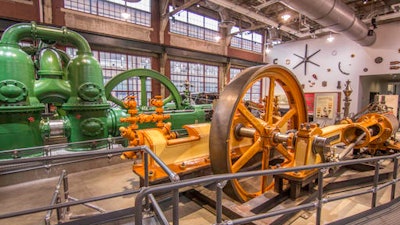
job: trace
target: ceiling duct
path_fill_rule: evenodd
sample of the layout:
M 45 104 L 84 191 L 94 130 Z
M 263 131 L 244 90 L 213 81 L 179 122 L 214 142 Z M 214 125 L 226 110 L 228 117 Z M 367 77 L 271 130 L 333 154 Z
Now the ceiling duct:
M 367 26 L 359 19 L 355 15 L 354 11 L 345 4 L 340 0 L 325 0 L 321 1 L 309 0 L 281 0 L 282 3 L 304 15 L 336 33 L 340 33 L 352 40 L 363 46 L 370 46 L 375 42 L 376 38 L 375 32 L 369 30 Z

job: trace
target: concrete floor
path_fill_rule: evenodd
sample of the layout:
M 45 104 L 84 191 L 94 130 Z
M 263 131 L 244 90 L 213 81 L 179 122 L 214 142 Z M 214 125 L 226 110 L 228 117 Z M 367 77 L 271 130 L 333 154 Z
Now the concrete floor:
M 69 174 L 70 195 L 76 198 L 81 199 L 119 192 L 139 188 L 139 179 L 131 172 L 131 162 L 127 161 L 105 167 L 87 170 Z M 43 206 L 47 206 L 49 204 L 57 182 L 59 177 L 55 177 L 1 187 L 0 188 L 0 214 Z M 369 194 L 325 204 L 323 208 L 322 217 L 322 225 L 369 209 L 371 204 L 371 194 Z M 180 204 L 180 224 L 184 225 L 211 224 L 215 224 L 215 215 L 208 210 L 182 196 Z M 134 206 L 135 195 L 100 201 L 92 203 L 108 212 Z M 0 224 L 14 225 L 43 224 L 45 213 L 38 213 L 20 217 L 0 220 Z M 289 223 L 294 225 L 315 224 L 315 210 L 302 213 L 299 217 L 293 220 Z M 89 208 L 84 206 L 76 206 L 71 208 L 72 216 L 95 213 L 95 210 Z M 386 188 L 387 190 L 378 191 L 378 205 L 388 202 L 390 197 L 390 188 Z M 172 213 L 171 206 L 167 204 L 162 206 L 167 216 L 168 221 L 172 221 L 171 217 Z M 128 219 L 123 222 L 113 224 L 133 224 L 133 219 Z M 56 224 L 56 215 L 54 211 L 52 218 L 52 224 Z M 289 201 L 284 203 L 288 205 L 294 203 Z
M 127 161 L 119 164 L 75 173 L 68 175 L 70 196 L 81 199 L 119 192 L 139 187 L 139 182 L 138 177 L 133 174 L 131 170 L 131 162 Z M 1 201 L 0 208 L 1 213 L 13 212 L 31 208 L 49 205 L 59 177 L 51 178 L 17 184 L 0 188 L 0 197 Z M 134 196 L 123 197 L 95 202 L 93 204 L 107 211 L 116 210 L 134 206 Z M 26 216 L 8 219 L 4 220 L 0 220 L 0 224 L 18 225 L 39 224 L 43 223 L 45 213 L 38 213 Z M 89 214 L 97 211 L 83 206 L 76 206 L 71 208 L 73 217 L 82 214 Z M 56 218 L 54 211 L 52 218 Z

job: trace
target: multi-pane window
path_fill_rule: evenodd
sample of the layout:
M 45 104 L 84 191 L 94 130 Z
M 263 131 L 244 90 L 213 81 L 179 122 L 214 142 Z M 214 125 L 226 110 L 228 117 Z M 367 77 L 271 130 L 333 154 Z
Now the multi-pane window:
M 140 68 L 151 68 L 151 58 L 147 57 L 137 56 L 124 54 L 100 51 L 93 51 L 93 55 L 99 62 L 102 68 L 103 72 L 103 78 L 105 84 L 112 78 L 116 75 L 131 69 Z M 140 102 L 141 82 L 138 77 L 134 77 L 123 81 L 120 83 L 113 89 L 112 93 L 115 97 L 119 99 L 123 99 L 129 95 L 135 95 L 138 102 Z M 147 77 L 146 81 L 146 89 L 147 99 L 151 99 L 151 79 Z M 67 54 L 71 56 L 76 56 L 77 49 L 68 47 L 66 50 Z
M 238 33 L 237 34 L 232 37 L 231 42 L 231 46 L 234 47 L 243 49 L 260 53 L 262 52 L 262 35 L 259 34 L 254 32 L 248 32 L 250 31 L 245 32 L 240 32 L 239 28 L 237 27 L 232 27 L 231 32 L 232 33 L 236 33 Z
M 261 81 L 257 81 L 259 82 L 254 83 L 252 87 L 246 93 L 244 98 L 245 100 L 249 100 L 254 102 L 259 103 L 261 98 Z M 234 79 L 235 76 L 239 74 L 242 70 L 243 69 L 235 68 L 230 68 L 230 80 Z
M 236 68 L 230 68 L 230 77 L 229 81 L 230 81 L 238 74 L 242 71 L 242 69 Z
M 190 85 L 189 90 L 192 93 L 205 93 L 203 92 L 210 93 L 212 92 L 217 93 L 218 91 L 218 67 L 216 66 L 197 63 L 185 62 L 175 61 L 171 61 L 171 80 L 180 91 L 183 91 L 185 82 L 188 81 Z
M 151 26 L 151 0 L 142 0 L 138 2 L 132 2 L 121 0 L 64 0 L 64 7 L 66 8 L 106 17 L 118 20 L 126 21 L 132 23 L 149 27 Z
M 220 35 L 218 31 L 219 30 L 218 25 L 219 21 L 212 19 L 193 13 L 183 10 L 177 13 L 170 17 L 170 30 L 171 32 L 196 38 L 208 41 L 214 42 L 218 42 Z M 173 7 L 170 5 L 170 11 L 173 11 Z

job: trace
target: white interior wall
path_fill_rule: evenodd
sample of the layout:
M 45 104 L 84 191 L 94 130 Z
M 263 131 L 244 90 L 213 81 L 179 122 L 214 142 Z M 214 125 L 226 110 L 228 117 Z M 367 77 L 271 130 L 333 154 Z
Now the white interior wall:
M 286 67 L 292 71 L 297 77 L 300 83 L 305 85 L 304 92 L 342 92 L 342 101 L 344 97 L 342 91 L 345 87 L 345 80 L 351 80 L 350 86 L 354 90 L 351 96 L 352 102 L 350 108 L 350 112 L 356 113 L 362 108 L 365 98 L 369 99 L 369 90 L 360 90 L 367 87 L 360 85 L 360 76 L 369 75 L 376 75 L 375 80 L 379 81 L 379 75 L 388 74 L 400 74 L 400 70 L 390 70 L 389 61 L 400 61 L 400 22 L 394 22 L 383 25 L 379 25 L 375 31 L 377 35 L 377 41 L 371 46 L 361 46 L 355 42 L 339 34 L 332 34 L 335 38 L 333 42 L 327 42 L 327 36 L 318 37 L 315 39 L 303 40 L 274 46 L 266 58 L 267 62 L 272 64 L 274 61 L 278 64 Z M 292 68 L 303 60 L 293 54 L 304 57 L 306 43 L 308 46 L 308 56 L 319 50 L 321 51 L 309 59 L 315 63 L 320 65 L 319 67 L 307 62 L 307 72 L 304 76 L 304 63 L 295 69 Z M 378 64 L 373 60 L 379 56 L 383 58 L 382 63 Z M 349 73 L 349 75 L 345 75 L 340 72 L 338 66 L 341 62 L 342 70 Z M 327 86 L 322 88 L 322 81 L 327 81 Z M 338 81 L 341 81 L 341 88 L 337 89 Z M 317 81 L 312 77 L 313 73 L 318 77 Z M 309 81 L 316 82 L 314 86 L 310 85 Z M 286 64 L 286 60 L 290 60 L 290 64 Z M 363 71 L 365 67 L 368 71 Z M 343 101 L 340 106 L 343 107 Z

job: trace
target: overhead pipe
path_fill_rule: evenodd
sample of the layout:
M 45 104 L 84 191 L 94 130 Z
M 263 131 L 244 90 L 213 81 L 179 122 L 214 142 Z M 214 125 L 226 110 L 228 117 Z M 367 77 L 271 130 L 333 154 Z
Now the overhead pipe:
M 91 49 L 86 39 L 85 39 L 79 34 L 64 27 L 62 28 L 57 28 L 49 27 L 38 25 L 34 22 L 29 23 L 22 23 L 16 24 L 8 28 L 4 32 L 0 41 L 0 45 L 8 45 L 19 46 L 19 41 L 24 38 L 28 38 L 39 39 L 49 41 L 54 41 L 61 40 L 76 46 L 78 50 L 78 54 L 91 54 Z
M 236 4 L 231 1 L 225 0 L 207 0 L 207 1 L 223 7 L 241 14 L 246 16 L 273 27 L 277 27 L 280 26 L 280 30 L 282 30 L 291 34 L 297 37 L 301 38 L 306 36 L 296 30 L 284 25 L 280 24 L 277 22 L 259 14 L 253 10 L 247 9 Z M 275 3 L 275 0 L 274 2 L 271 3 Z
M 357 18 L 353 10 L 340 0 L 326 0 L 322 1 L 308 0 L 281 0 L 282 3 L 313 20 L 334 32 L 339 33 L 363 46 L 370 46 L 376 41 L 376 35 L 374 31 L 369 29 L 359 18 Z

